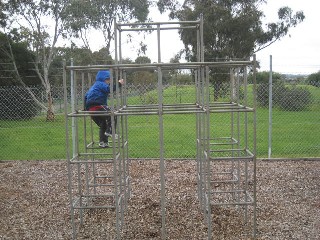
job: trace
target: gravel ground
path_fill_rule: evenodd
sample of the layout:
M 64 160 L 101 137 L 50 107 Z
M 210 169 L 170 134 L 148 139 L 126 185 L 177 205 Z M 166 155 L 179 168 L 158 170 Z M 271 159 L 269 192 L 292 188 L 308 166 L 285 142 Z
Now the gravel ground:
M 1 161 L 0 169 L 0 239 L 71 239 L 71 227 L 67 188 L 67 173 L 65 161 Z M 258 160 L 257 165 L 257 239 L 277 239 L 281 240 L 290 239 L 320 239 L 320 161 L 302 161 L 290 160 L 266 161 Z M 167 233 L 167 239 L 207 239 L 207 230 L 197 197 L 196 166 L 194 161 L 168 161 L 166 165 L 167 219 L 166 227 Z M 159 161 L 137 161 L 131 161 L 132 194 L 125 217 L 125 226 L 121 232 L 122 239 L 161 239 L 159 226 L 161 225 L 159 179 Z M 113 239 L 110 235 L 114 236 L 112 233 L 114 212 L 107 210 L 90 210 L 85 214 L 83 227 L 79 230 L 78 239 Z M 234 209 L 223 209 L 215 208 L 213 212 L 213 219 L 214 239 L 249 239 L 239 236 L 239 228 L 242 217 Z

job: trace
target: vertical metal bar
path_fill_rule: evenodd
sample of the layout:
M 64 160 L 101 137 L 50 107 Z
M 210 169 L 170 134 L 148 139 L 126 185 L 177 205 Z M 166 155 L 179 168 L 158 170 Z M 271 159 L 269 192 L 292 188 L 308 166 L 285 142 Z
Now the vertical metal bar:
M 79 154 L 79 150 L 78 137 L 79 136 L 78 129 L 78 118 L 74 117 L 72 117 L 73 129 L 72 127 L 73 139 L 73 155 L 77 155 Z M 77 90 L 77 72 L 73 71 L 72 83 L 72 87 L 71 92 L 73 92 L 74 104 L 72 113 L 78 110 L 77 105 L 77 100 L 78 98 L 76 88 Z M 77 163 L 77 171 L 78 187 L 79 203 L 81 207 L 83 204 L 83 200 L 82 198 L 83 194 L 82 190 L 81 171 L 81 163 Z M 84 223 L 83 222 L 83 209 L 79 209 L 80 215 L 80 224 Z
M 248 68 L 246 65 L 243 69 L 243 73 L 244 95 L 244 106 L 247 106 L 248 104 Z M 248 143 L 248 114 L 246 111 L 244 114 L 244 145 L 245 149 L 247 149 L 249 148 Z M 245 160 L 245 180 L 247 183 L 248 177 L 248 172 L 247 174 L 248 168 L 247 161 L 249 160 Z M 248 208 L 246 204 L 245 209 L 245 216 L 246 222 L 248 217 L 247 214 L 247 210 Z M 245 196 L 245 200 L 247 203 L 248 198 L 246 193 Z M 240 178 L 239 176 L 239 180 L 240 182 Z M 246 189 L 247 191 L 247 186 Z
M 206 103 L 206 112 L 204 121 L 207 125 L 204 125 L 204 135 L 203 135 L 206 139 L 205 145 L 206 144 L 205 150 L 207 154 L 206 155 L 206 180 L 207 181 L 206 185 L 207 185 L 206 189 L 208 196 L 207 206 L 208 224 L 208 239 L 211 239 L 212 235 L 211 212 L 211 185 L 210 187 L 211 181 L 210 156 L 210 117 L 209 94 L 209 68 L 206 69 L 206 77 L 204 74 L 205 69 L 203 68 L 202 67 L 201 74 L 201 82 L 204 82 L 202 89 L 203 94 L 204 92 L 204 87 L 208 88 L 207 89 L 207 94 L 206 98 L 203 98 L 203 103 Z M 200 24 L 199 28 L 200 38 L 200 53 L 201 59 L 200 57 L 201 62 L 204 62 L 204 42 L 203 35 L 204 37 L 203 18 L 203 14 L 200 14 Z
M 115 52 L 115 63 L 117 64 L 119 63 L 118 54 L 118 28 L 119 30 L 120 26 L 118 26 L 116 18 L 114 18 L 114 36 Z M 121 56 L 121 41 L 119 44 L 119 53 Z M 120 60 L 121 62 L 121 58 L 120 56 Z
M 206 147 L 205 147 L 207 154 L 207 158 L 206 160 L 208 165 L 207 166 L 207 170 L 208 192 L 210 196 L 211 194 L 211 172 L 210 149 L 210 116 L 209 97 L 209 68 L 210 67 L 206 66 L 205 71 L 205 76 L 203 76 L 205 94 L 206 98 L 205 100 L 206 110 L 206 119 L 205 134 L 204 134 L 206 142 L 205 140 L 205 143 Z M 211 195 L 209 198 L 209 208 L 207 209 L 210 209 L 210 201 Z
M 234 103 L 237 102 L 236 96 L 235 83 L 234 69 L 232 68 L 229 69 L 230 79 L 230 101 Z M 230 114 L 230 140 L 234 139 L 234 114 L 232 111 Z M 232 173 L 233 176 L 234 170 L 235 161 L 234 158 L 234 151 L 232 151 L 231 154 L 232 159 L 231 160 L 231 168 L 230 172 Z M 232 191 L 234 191 L 234 186 L 232 183 Z M 232 143 L 231 148 L 234 149 L 234 145 Z M 233 192 L 232 195 L 233 199 L 235 196 L 235 195 Z
M 272 66 L 272 55 L 270 55 L 270 63 L 269 80 L 269 119 L 268 144 L 268 156 L 269 160 L 271 158 L 272 148 L 272 103 L 273 91 L 272 93 L 273 87 L 272 89 L 273 83 L 272 84 L 273 79 L 272 74 L 273 73 Z
M 117 239 L 120 239 L 120 235 L 119 206 L 118 204 L 119 200 L 119 194 L 118 190 L 119 186 L 119 178 L 121 178 L 118 173 L 119 173 L 118 163 L 117 158 L 116 146 L 115 139 L 115 121 L 114 116 L 115 118 L 114 111 L 114 93 L 113 89 L 114 79 L 114 69 L 110 69 L 110 80 L 111 78 L 110 85 L 110 99 L 109 97 L 110 102 L 109 107 L 111 112 L 111 118 L 112 138 L 112 146 L 113 166 L 113 173 L 114 193 L 114 197 L 116 216 L 116 231 Z
M 87 204 L 89 201 L 89 196 L 88 198 L 89 192 L 89 166 L 87 162 L 85 164 L 85 179 L 86 185 L 85 183 L 86 191 L 86 196 L 87 194 L 86 200 Z M 86 153 L 88 152 L 87 145 L 87 135 L 86 116 L 84 116 L 83 119 L 83 136 L 84 152 Z M 85 86 L 84 88 L 85 82 L 85 74 L 83 71 L 81 74 L 82 96 L 83 104 L 83 109 L 85 109 Z M 88 158 L 86 155 L 85 159 L 88 160 Z
M 197 142 L 196 140 L 197 148 L 197 153 L 196 151 L 197 156 L 196 160 L 197 160 L 196 164 L 197 170 L 197 178 L 198 182 L 197 186 L 198 190 L 198 196 L 200 203 L 200 207 L 202 210 L 203 206 L 203 197 L 202 186 L 203 184 L 202 175 L 201 152 L 201 148 L 200 129 L 201 113 L 197 113 L 196 116 L 196 136 Z M 200 103 L 199 98 L 199 93 L 198 95 L 199 89 L 199 80 L 198 73 L 199 72 L 195 71 L 195 83 L 196 87 L 197 101 L 195 101 L 199 104 Z
M 244 114 L 244 148 L 247 149 L 249 148 L 248 143 L 248 114 L 246 111 Z M 248 105 L 248 101 L 247 94 L 248 93 L 247 84 L 248 84 L 247 79 L 248 78 L 247 73 L 248 72 L 247 67 L 244 67 L 244 91 L 245 95 L 244 102 L 244 106 L 246 106 Z M 246 192 L 248 187 L 247 183 L 248 179 L 248 160 L 243 160 L 245 161 L 244 172 L 245 190 L 245 203 L 248 200 Z M 248 221 L 248 217 L 247 210 L 248 208 L 246 204 L 245 207 L 245 212 L 244 217 L 247 224 Z M 253 94 L 255 94 L 254 92 Z
M 202 117 L 202 113 L 197 113 L 196 116 L 196 128 L 197 134 L 196 132 L 197 144 L 197 164 L 198 194 L 201 210 L 202 208 L 204 212 L 205 207 L 204 203 L 203 178 L 203 165 L 202 167 L 203 152 L 202 147 L 203 149 L 202 140 L 201 127 Z M 196 101 L 200 106 L 204 106 L 201 100 L 201 89 L 200 76 L 201 76 L 199 67 L 198 69 L 193 70 L 194 72 L 195 79 Z M 201 60 L 201 55 L 200 28 L 197 28 L 196 34 L 197 38 L 197 61 L 200 62 Z
M 75 139 L 74 145 L 76 153 L 77 155 L 79 152 L 79 144 L 78 139 L 79 133 L 78 122 L 78 118 L 74 118 L 74 122 L 75 136 L 74 135 Z M 73 89 L 75 99 L 75 103 L 74 110 L 77 111 L 78 109 L 78 105 L 77 82 L 77 71 L 74 71 L 74 85 L 73 83 L 74 91 Z
M 74 70 L 70 70 L 70 82 L 71 106 L 71 111 L 74 112 L 75 110 L 75 101 L 74 84 Z M 73 156 L 74 158 L 76 154 L 75 151 L 76 148 L 75 143 L 76 145 L 75 136 L 75 120 L 76 119 L 72 118 L 72 140 L 73 152 Z M 73 58 L 71 58 L 70 61 L 70 65 L 73 66 Z
M 244 175 L 245 183 L 245 197 L 244 195 L 245 202 L 248 202 L 247 189 L 248 191 L 248 159 L 245 160 L 244 172 L 245 171 Z M 246 111 L 245 113 L 245 134 L 245 149 L 247 149 L 249 148 L 248 143 L 248 115 Z M 247 91 L 247 70 L 245 66 L 244 68 L 244 75 L 245 91 Z M 246 224 L 248 223 L 248 205 L 244 205 L 245 213 L 244 215 Z M 245 98 L 245 107 L 247 103 L 247 98 Z
M 122 142 L 121 143 L 122 149 L 121 148 L 122 153 L 124 178 L 125 190 L 124 188 L 125 204 L 126 204 L 125 208 L 127 207 L 127 203 L 128 199 L 130 196 L 130 189 L 129 168 L 128 146 L 128 116 L 120 116 L 121 130 L 122 131 L 117 134 L 121 136 L 121 140 L 117 140 Z M 125 79 L 124 84 L 121 88 L 121 96 L 120 105 L 122 106 L 127 105 L 127 90 L 126 75 L 122 70 L 119 77 Z M 115 32 L 116 34 L 118 30 L 119 32 L 119 41 L 115 41 L 119 44 L 118 48 L 116 45 L 115 49 L 119 49 L 119 59 L 116 59 L 116 62 L 121 63 L 122 63 L 122 35 L 121 26 L 117 25 L 115 20 Z M 116 37 L 118 36 L 117 34 Z
M 110 72 L 110 87 L 109 85 L 110 89 L 109 100 L 109 104 L 108 104 L 112 112 L 113 110 L 114 112 L 114 92 L 113 87 L 115 82 L 114 78 L 114 74 L 113 70 L 115 70 L 110 68 L 109 70 Z M 112 130 L 114 130 L 113 128 Z
M 162 239 L 166 239 L 165 218 L 165 209 L 166 205 L 165 192 L 165 178 L 164 173 L 165 169 L 164 156 L 164 140 L 163 119 L 163 111 L 162 107 L 163 105 L 162 84 L 162 71 L 160 67 L 158 69 L 158 87 L 159 107 L 159 113 L 158 111 L 159 117 L 159 134 L 160 154 L 160 168 L 161 188 L 161 209 L 162 221 L 162 225 L 161 229 Z
M 238 67 L 236 71 L 237 77 L 236 85 L 237 87 L 237 104 L 240 104 L 240 70 Z M 237 112 L 237 149 L 240 149 L 240 114 L 241 113 Z M 240 164 L 240 160 L 238 160 L 237 163 L 237 179 L 238 183 L 237 190 L 241 189 L 240 188 L 241 177 L 240 170 L 241 172 Z M 237 202 L 239 202 L 239 193 L 238 191 L 237 198 Z M 239 151 L 238 150 L 238 155 L 236 156 L 240 157 L 241 152 Z
M 64 105 L 65 129 L 66 149 L 67 164 L 68 174 L 68 191 L 69 197 L 70 213 L 71 217 L 72 233 L 72 238 L 76 240 L 76 230 L 74 212 L 73 202 L 72 187 L 72 178 L 70 158 L 69 134 L 69 127 L 68 120 L 69 122 L 68 115 L 68 99 L 67 94 L 68 96 L 67 89 L 67 83 L 66 77 L 67 79 L 66 68 L 66 60 L 63 60 L 63 79 L 64 99 Z
M 246 111 L 244 114 L 244 148 L 247 149 L 249 148 L 248 143 L 248 114 Z M 244 106 L 247 106 L 248 102 L 247 101 L 247 92 L 248 94 L 247 86 L 248 82 L 247 81 L 248 76 L 247 73 L 248 71 L 246 65 L 244 68 Z M 248 165 L 247 161 L 249 160 L 245 160 L 245 174 L 244 179 L 245 177 L 245 182 L 246 186 L 245 187 L 245 191 L 247 191 L 248 172 Z M 248 217 L 247 212 L 248 207 L 249 206 L 245 205 L 245 214 L 246 224 L 248 221 L 247 222 Z M 245 202 L 249 201 L 248 200 L 247 194 L 245 194 Z M 240 178 L 241 174 L 239 177 L 239 182 L 240 180 Z
M 163 91 L 162 80 L 162 71 L 161 67 L 158 67 L 158 96 L 159 108 L 158 106 L 159 112 L 158 111 L 159 117 L 159 131 L 160 153 L 160 167 L 161 189 L 161 208 L 162 222 L 161 233 L 162 239 L 166 239 L 165 212 L 166 203 L 165 200 L 165 178 L 164 173 L 165 169 L 164 156 L 164 142 L 163 121 L 163 96 L 162 89 Z M 158 54 L 158 61 L 160 64 L 161 60 L 161 47 L 160 28 L 160 24 L 158 24 L 157 27 L 157 32 Z
M 158 63 L 161 63 L 161 41 L 160 28 L 160 24 L 158 24 L 157 27 L 157 42 L 158 58 Z
M 121 117 L 123 118 L 123 120 L 122 125 L 123 123 L 122 132 L 122 140 L 124 157 L 126 166 L 126 171 L 125 169 L 126 175 L 126 184 L 129 184 L 125 187 L 127 187 L 127 196 L 129 197 L 131 193 L 130 188 L 130 181 L 129 177 L 130 175 L 129 168 L 130 160 L 129 162 L 128 149 L 128 117 L 129 116 L 125 115 Z M 127 86 L 126 82 L 127 82 L 126 72 L 124 72 L 123 75 L 124 81 L 124 85 L 122 86 L 123 104 L 123 105 L 127 105 Z
M 253 110 L 254 108 L 253 115 L 253 155 L 254 153 L 253 162 L 253 175 L 254 181 L 253 179 L 254 184 L 253 188 L 254 204 L 254 208 L 253 215 L 254 213 L 253 222 L 253 236 L 256 237 L 256 204 L 257 206 L 256 199 L 256 113 L 257 103 L 256 96 L 257 98 L 256 81 L 256 71 L 257 73 L 256 66 L 256 55 L 254 55 L 253 58 L 253 91 L 254 95 Z
M 93 187 L 93 193 L 96 194 L 97 194 L 97 184 L 96 177 L 96 164 L 93 162 L 92 163 L 92 169 Z M 95 147 L 94 146 L 95 142 L 94 141 L 94 126 L 92 118 L 90 116 L 90 133 L 91 143 L 92 147 Z M 92 75 L 89 71 L 88 76 L 88 84 L 90 88 L 92 84 Z M 95 159 L 95 157 L 93 153 L 90 160 L 94 161 Z M 94 152 L 94 149 L 92 148 L 92 153 Z M 91 191 L 90 188 L 89 191 Z
M 119 193 L 120 197 L 125 197 L 125 202 L 127 201 L 126 196 L 126 168 L 125 164 L 126 160 L 124 157 L 124 152 L 123 145 L 124 147 L 123 122 L 123 116 L 117 118 L 117 126 L 115 126 L 115 117 L 118 117 L 114 114 L 114 110 L 112 107 L 112 114 L 111 118 L 112 126 L 113 151 L 114 155 L 113 160 L 114 158 L 114 167 L 118 161 L 119 166 L 118 171 L 120 172 L 119 177 L 119 182 L 120 186 Z M 116 64 L 121 63 L 122 61 L 121 33 L 121 27 L 117 24 L 116 17 L 114 20 L 115 50 L 115 60 Z M 115 82 L 116 86 L 116 109 L 118 110 L 122 101 L 123 89 L 121 88 L 120 102 L 119 99 L 119 90 L 118 85 L 119 73 L 117 69 Z M 118 198 L 116 196 L 116 208 L 117 214 L 116 212 L 117 224 L 117 238 L 120 239 L 119 213 Z M 120 155 L 120 159 L 116 159 L 116 149 L 115 136 L 116 132 L 118 135 L 117 144 Z M 124 214 L 123 210 L 123 206 L 122 202 L 123 200 L 122 198 L 120 203 L 121 217 L 121 223 L 123 222 Z M 119 50 L 119 59 L 118 56 L 118 48 Z M 120 132 L 120 124 L 122 129 Z M 118 37 L 118 30 L 119 32 L 119 40 Z M 115 187 L 118 187 L 115 182 Z M 121 140 L 120 138 L 121 135 Z

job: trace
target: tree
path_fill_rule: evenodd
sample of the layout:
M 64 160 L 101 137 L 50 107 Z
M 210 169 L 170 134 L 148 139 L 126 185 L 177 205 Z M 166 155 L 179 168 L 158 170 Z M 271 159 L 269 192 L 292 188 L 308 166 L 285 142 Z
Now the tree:
M 44 0 L 40 1 L 34 0 L 27 1 L 21 0 L 9 0 L 4 3 L 4 7 L 7 17 L 5 24 L 5 30 L 9 30 L 14 28 L 18 29 L 21 39 L 28 41 L 28 47 L 34 54 L 34 68 L 45 89 L 48 103 L 46 108 L 47 112 L 47 120 L 54 120 L 54 114 L 53 101 L 51 91 L 51 85 L 49 77 L 50 68 L 56 54 L 56 46 L 58 39 L 62 37 L 64 29 L 64 24 L 62 18 L 63 13 L 67 2 L 63 0 Z M 48 27 L 52 24 L 53 28 Z
M 126 22 L 133 19 L 140 21 L 145 21 L 149 13 L 150 0 L 125 0 L 121 1 L 105 0 L 104 1 L 98 0 L 89 1 L 75 0 L 69 0 L 65 17 L 66 25 L 69 30 L 71 35 L 81 39 L 86 48 L 90 49 L 89 36 L 91 30 L 94 29 L 101 31 L 105 41 L 105 47 L 109 56 L 111 41 L 114 37 L 113 25 L 115 18 L 121 22 Z
M 14 37 L 3 34 L 1 40 L 2 38 L 0 49 L 1 55 L 4 57 L 2 67 L 4 67 L 4 73 L 3 77 L 7 80 L 11 79 L 11 84 L 23 86 L 25 94 L 23 96 L 27 98 L 19 98 L 24 99 L 29 101 L 24 104 L 30 105 L 31 108 L 33 108 L 32 105 L 35 104 L 40 108 L 44 109 L 45 107 L 37 98 L 31 90 L 27 87 L 26 82 L 30 82 L 30 78 L 27 76 L 34 73 L 28 67 L 28 62 L 32 59 L 33 55 L 31 52 L 26 49 L 26 43 L 22 42 L 14 43 L 13 41 Z M 10 101 L 11 106 L 18 101 Z M 40 80 L 36 77 L 32 77 L 35 81 Z M 20 101 L 18 109 L 22 105 Z M 33 111 L 31 112 L 35 113 L 38 111 Z M 11 98 L 5 97 L 9 100 Z M 3 85 L 7 85 L 5 82 Z
M 6 25 L 6 21 L 7 17 L 5 11 L 4 12 L 5 4 L 5 3 L 1 1 L 0 2 L 0 26 L 3 27 Z
M 256 80 L 257 84 L 261 84 L 263 83 L 268 84 L 269 82 L 269 77 L 270 73 L 267 71 L 263 71 L 261 72 L 257 72 L 256 75 Z M 282 79 L 283 79 L 283 77 L 280 73 L 274 72 L 272 72 L 272 79 L 273 83 Z M 251 83 L 253 82 L 253 76 L 251 73 L 248 77 L 248 82 Z
M 107 48 L 103 47 L 98 51 L 93 52 L 92 57 L 93 57 L 91 65 L 92 64 L 96 64 L 101 65 L 106 64 L 104 65 L 109 65 L 114 63 L 114 59 L 113 61 L 111 54 L 110 56 L 109 51 Z
M 27 42 L 20 41 L 14 42 L 15 38 L 12 34 L 8 35 L 0 32 L 0 78 L 1 76 L 0 86 L 24 85 L 21 83 L 25 83 L 27 86 L 39 84 L 40 80 L 33 71 L 30 63 L 33 62 L 33 52 L 29 51 L 27 46 Z M 17 76 L 17 72 L 20 74 Z M 14 70 L 17 69 L 18 71 Z
M 137 86 L 141 86 L 144 90 L 144 88 L 148 88 L 147 86 L 153 83 L 157 82 L 156 79 L 156 75 L 154 74 L 154 70 L 136 70 L 130 74 L 129 82 L 130 82 Z M 151 59 L 145 56 L 140 56 L 136 58 L 135 63 L 136 64 L 142 64 L 151 63 Z
M 191 0 L 186 0 L 179 10 L 177 0 L 174 5 L 171 1 L 161 0 L 158 4 L 162 3 L 163 7 L 159 10 L 171 9 L 171 18 L 176 18 L 182 21 L 193 20 L 197 20 L 202 13 L 204 17 L 204 34 L 205 56 L 206 60 L 224 59 L 225 57 L 246 59 L 254 53 L 263 49 L 286 35 L 291 27 L 296 27 L 299 23 L 303 21 L 305 17 L 302 11 L 299 11 L 294 14 L 292 10 L 288 7 L 283 7 L 278 10 L 279 21 L 275 23 L 268 23 L 265 30 L 262 23 L 263 13 L 258 7 L 267 1 L 261 0 Z M 196 45 L 196 36 L 192 30 L 184 29 L 180 31 L 181 38 L 185 45 L 188 58 L 190 59 L 195 57 Z
M 174 2 L 165 0 L 161 0 L 158 4 L 160 11 L 171 10 L 170 14 L 171 18 L 176 18 L 181 21 L 197 20 L 201 14 L 203 14 L 204 24 L 204 60 L 209 61 L 235 59 L 247 59 L 253 54 L 272 44 L 287 34 L 290 28 L 296 26 L 305 19 L 305 15 L 300 11 L 295 13 L 288 7 L 279 8 L 278 14 L 279 20 L 275 23 L 267 23 L 265 30 L 262 24 L 263 12 L 259 10 L 259 6 L 267 1 L 261 0 L 186 0 L 180 8 L 177 1 Z M 197 43 L 197 39 L 194 30 L 186 29 L 180 30 L 180 36 L 185 46 L 186 58 L 191 61 L 196 59 Z M 228 80 L 228 69 L 215 69 L 215 73 L 211 75 L 210 81 L 214 83 L 214 98 L 217 99 L 223 83 Z
M 17 120 L 30 119 L 36 116 L 39 112 L 40 108 L 36 101 L 34 101 L 34 96 L 32 96 L 31 92 L 20 86 L 9 86 L 11 87 L 2 88 L 0 91 L 0 119 L 11 120 Z
M 309 84 L 316 87 L 320 87 L 320 71 L 316 72 L 318 73 L 313 73 L 308 76 L 307 80 L 308 84 Z
M 151 63 L 151 59 L 146 56 L 140 56 L 136 58 L 135 63 L 139 64 L 150 63 Z

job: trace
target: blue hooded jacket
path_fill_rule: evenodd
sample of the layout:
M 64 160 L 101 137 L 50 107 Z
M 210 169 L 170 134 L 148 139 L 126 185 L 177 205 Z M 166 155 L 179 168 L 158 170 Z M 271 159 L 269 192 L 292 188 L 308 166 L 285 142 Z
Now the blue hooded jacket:
M 105 79 L 110 79 L 110 72 L 106 70 L 102 71 L 99 71 L 96 76 L 96 81 L 91 87 L 85 96 L 85 106 L 86 110 L 93 106 L 103 105 L 107 105 L 107 99 L 108 95 L 110 92 L 110 88 L 109 84 L 105 83 Z

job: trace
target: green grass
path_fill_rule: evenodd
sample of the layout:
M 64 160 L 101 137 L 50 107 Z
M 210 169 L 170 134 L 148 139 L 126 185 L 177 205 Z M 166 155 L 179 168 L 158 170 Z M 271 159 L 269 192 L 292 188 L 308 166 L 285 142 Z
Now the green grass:
M 0 159 L 16 160 L 23 159 L 58 159 L 65 158 L 65 127 L 63 115 L 56 115 L 56 122 L 47 122 L 44 120 L 44 116 L 25 121 L 0 121 L 0 146 L 1 150 Z
M 56 115 L 56 122 L 46 122 L 43 116 L 24 121 L 0 121 L 0 160 L 47 159 L 66 159 L 65 123 L 63 115 Z M 320 151 L 319 137 L 320 133 L 320 89 L 311 86 L 307 86 L 311 92 L 314 99 L 313 104 L 307 110 L 299 112 L 282 111 L 277 109 L 273 109 L 272 144 L 272 157 L 288 158 L 293 157 L 320 157 Z M 163 115 L 164 127 L 164 157 L 169 158 L 187 158 L 194 157 L 196 153 L 196 118 L 194 114 Z M 158 116 L 128 116 L 129 150 L 130 157 L 137 158 L 159 157 L 159 121 Z M 257 157 L 268 157 L 268 126 L 269 110 L 260 108 L 257 111 Z M 194 102 L 194 87 L 176 88 L 172 87 L 164 91 L 164 103 Z M 223 136 L 230 135 L 230 114 L 213 114 L 211 118 L 211 136 Z M 141 104 L 141 97 L 130 97 L 129 104 Z M 157 97 L 156 91 L 147 92 L 151 100 Z M 241 136 L 241 144 L 244 144 L 243 136 L 244 126 L 240 124 Z M 97 139 L 98 128 L 94 124 L 94 138 Z M 252 115 L 248 114 L 249 118 L 249 125 L 253 122 Z M 252 143 L 252 130 L 249 135 L 249 143 Z M 82 143 L 83 135 L 80 130 L 79 138 Z M 83 120 L 79 118 L 79 126 L 83 125 Z M 242 114 L 239 122 L 243 123 Z

